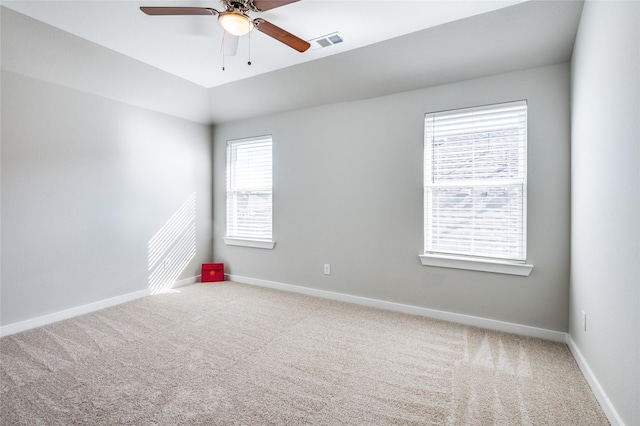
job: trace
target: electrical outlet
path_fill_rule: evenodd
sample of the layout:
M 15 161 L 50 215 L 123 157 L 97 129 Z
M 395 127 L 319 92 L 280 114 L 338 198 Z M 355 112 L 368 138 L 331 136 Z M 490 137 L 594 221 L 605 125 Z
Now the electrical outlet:
M 324 264 L 324 274 L 326 275 L 330 275 L 331 273 L 331 268 L 330 264 Z
M 582 321 L 583 329 L 586 333 L 587 329 L 587 320 L 586 313 L 583 311 L 581 311 L 582 315 Z

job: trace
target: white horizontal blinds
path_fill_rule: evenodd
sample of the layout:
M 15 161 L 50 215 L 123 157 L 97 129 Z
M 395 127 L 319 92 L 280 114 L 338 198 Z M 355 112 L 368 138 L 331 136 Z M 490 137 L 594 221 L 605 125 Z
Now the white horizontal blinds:
M 426 253 L 450 254 L 524 261 L 526 257 L 526 171 L 527 109 L 526 100 L 510 103 L 430 114 L 425 117 L 425 247 Z
M 272 140 L 271 136 L 255 138 L 229 141 L 227 148 L 227 237 L 256 240 L 272 240 Z

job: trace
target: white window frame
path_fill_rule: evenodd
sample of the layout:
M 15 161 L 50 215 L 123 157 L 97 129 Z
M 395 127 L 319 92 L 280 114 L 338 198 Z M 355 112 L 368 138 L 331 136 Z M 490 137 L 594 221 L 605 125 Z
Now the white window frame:
M 273 216 L 272 156 L 273 144 L 271 135 L 254 137 L 227 141 L 226 201 L 226 234 L 224 238 L 225 245 L 240 246 L 267 249 L 273 249 L 275 245 L 272 232 Z M 260 225 L 264 228 L 254 233 L 246 228 L 252 221 L 242 221 L 241 216 L 254 213 L 249 208 L 243 207 L 238 203 L 238 196 L 257 195 L 268 198 L 268 210 L 266 214 L 267 222 Z M 237 164 L 238 147 L 245 150 L 255 148 L 256 157 L 253 164 L 250 157 L 242 164 Z M 261 172 L 257 175 L 247 177 L 246 173 L 251 173 L 254 167 Z M 256 178 L 256 186 L 247 185 L 246 181 Z M 269 148 L 268 156 L 264 155 L 265 144 Z M 244 185 L 239 184 L 241 174 L 244 178 Z
M 511 102 L 425 114 L 424 170 L 424 253 L 419 255 L 422 265 L 527 276 L 534 266 L 526 263 L 527 203 L 527 184 L 526 173 L 527 152 L 526 101 Z M 507 108 L 524 108 L 523 138 L 519 141 L 519 150 L 518 176 L 505 179 L 504 175 L 494 178 L 485 176 L 481 179 L 464 176 L 459 178 L 437 179 L 433 154 L 436 145 L 433 129 L 437 131 L 442 119 L 454 119 L 470 114 L 484 114 Z M 471 191 L 489 185 L 510 185 L 519 187 L 521 212 L 520 227 L 521 233 L 518 239 L 519 250 L 503 255 L 481 248 L 473 252 L 468 249 L 439 247 L 432 231 L 434 212 L 432 193 L 450 187 L 467 188 Z M 476 132 L 475 124 L 471 124 L 472 131 Z M 471 225 L 470 230 L 475 229 Z M 465 126 L 469 126 L 468 121 Z

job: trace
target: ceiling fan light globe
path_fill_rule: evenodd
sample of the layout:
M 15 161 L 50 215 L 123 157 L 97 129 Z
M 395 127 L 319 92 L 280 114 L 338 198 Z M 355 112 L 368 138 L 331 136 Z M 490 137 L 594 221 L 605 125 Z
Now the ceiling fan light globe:
M 251 31 L 253 27 L 252 21 L 246 16 L 233 12 L 229 12 L 227 13 L 221 13 L 219 16 L 219 22 L 225 31 L 235 36 L 241 36 L 245 35 Z

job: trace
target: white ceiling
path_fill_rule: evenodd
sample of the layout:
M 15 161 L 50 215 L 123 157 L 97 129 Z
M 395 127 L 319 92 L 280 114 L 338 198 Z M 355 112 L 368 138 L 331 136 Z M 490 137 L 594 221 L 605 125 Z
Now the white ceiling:
M 3 2 L 4 6 L 95 43 L 205 87 L 210 88 L 359 48 L 390 39 L 524 2 L 526 0 L 448 0 L 381 1 L 361 0 L 344 1 L 332 0 L 304 0 L 259 14 L 251 12 L 252 17 L 261 17 L 306 40 L 337 32 L 343 37 L 344 42 L 327 48 L 300 53 L 257 31 L 241 38 L 236 56 L 224 58 L 226 71 L 222 71 L 222 31 L 215 16 L 147 16 L 139 10 L 139 6 L 200 6 L 224 10 L 219 0 L 156 0 L 134 1 L 115 0 L 107 1 L 36 1 L 28 0 Z M 246 65 L 250 56 L 252 66 Z

